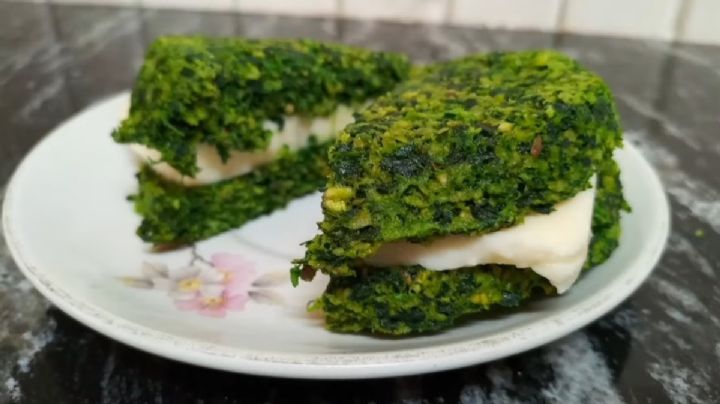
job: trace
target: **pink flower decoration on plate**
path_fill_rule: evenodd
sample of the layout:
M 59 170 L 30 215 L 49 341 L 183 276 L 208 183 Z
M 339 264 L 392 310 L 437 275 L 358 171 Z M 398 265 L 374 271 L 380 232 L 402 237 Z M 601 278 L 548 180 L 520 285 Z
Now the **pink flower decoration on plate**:
M 265 304 L 283 304 L 282 296 L 268 289 L 287 282 L 287 274 L 283 272 L 267 273 L 259 276 L 252 262 L 240 255 L 228 253 L 216 253 L 208 260 L 197 254 L 193 246 L 193 255 L 191 260 L 186 266 L 170 269 L 166 264 L 143 262 L 142 277 L 122 277 L 122 281 L 129 286 L 146 289 L 166 290 L 179 310 L 194 311 L 202 315 L 213 317 L 225 317 L 228 311 L 242 311 L 250 300 Z
M 227 253 L 217 253 L 210 258 L 214 270 L 223 275 L 220 284 L 206 284 L 199 288 L 198 293 L 190 300 L 175 300 L 176 306 L 183 310 L 193 310 L 203 315 L 214 317 L 224 317 L 227 311 L 236 311 L 243 310 L 246 304 L 250 300 L 249 293 L 252 283 L 255 278 L 256 272 L 252 264 L 241 256 Z
M 231 296 L 227 294 L 227 292 L 222 285 L 210 285 L 202 287 L 196 298 L 188 300 L 176 300 L 175 304 L 179 309 L 184 310 L 197 311 L 199 314 L 211 317 L 224 317 L 228 311 L 238 311 L 243 310 L 246 304 L 250 299 L 247 294 L 243 294 Z
M 211 258 L 211 262 L 214 268 L 225 275 L 223 282 L 225 286 L 225 295 L 232 296 L 242 295 L 247 297 L 249 291 L 256 276 L 256 272 L 252 263 L 245 259 L 243 256 L 229 253 L 216 253 Z

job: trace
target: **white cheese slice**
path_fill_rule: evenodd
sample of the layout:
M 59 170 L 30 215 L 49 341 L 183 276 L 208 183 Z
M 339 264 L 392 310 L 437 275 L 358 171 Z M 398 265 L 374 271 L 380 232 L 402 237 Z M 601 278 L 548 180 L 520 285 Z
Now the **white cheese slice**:
M 450 235 L 421 244 L 402 241 L 390 243 L 382 246 L 373 256 L 366 260 L 369 264 L 379 267 L 398 265 L 419 265 L 431 270 L 448 270 L 485 264 L 502 264 L 513 265 L 520 268 L 530 268 L 535 272 L 544 277 L 562 294 L 577 280 L 587 256 L 590 238 L 595 192 L 594 187 L 579 193 L 572 198 L 556 205 L 554 211 L 548 214 L 533 214 L 526 217 L 523 223 L 491 233 L 478 236 Z M 595 176 L 590 181 L 595 182 Z
M 339 106 L 329 117 L 308 118 L 293 116 L 285 117 L 282 130 L 276 123 L 269 121 L 264 122 L 264 127 L 272 132 L 271 143 L 267 149 L 259 151 L 244 152 L 236 151 L 231 152 L 228 160 L 224 163 L 214 147 L 206 144 L 199 144 L 196 159 L 196 163 L 199 169 L 198 173 L 193 177 L 184 176 L 168 164 L 160 161 L 160 152 L 139 144 L 131 144 L 130 147 L 141 161 L 149 161 L 156 172 L 166 179 L 188 185 L 197 185 L 210 184 L 245 174 L 264 164 L 268 163 L 277 157 L 285 145 L 291 150 L 298 150 L 308 145 L 311 135 L 322 141 L 332 138 L 347 125 L 353 122 L 353 109 L 347 106 Z

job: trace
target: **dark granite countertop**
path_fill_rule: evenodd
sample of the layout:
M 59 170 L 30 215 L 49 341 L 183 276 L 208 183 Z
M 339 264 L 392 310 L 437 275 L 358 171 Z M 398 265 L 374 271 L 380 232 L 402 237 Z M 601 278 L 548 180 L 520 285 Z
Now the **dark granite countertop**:
M 54 126 L 99 98 L 130 87 L 148 42 L 161 33 L 194 33 L 218 35 L 313 37 L 409 53 L 417 62 L 445 59 L 476 51 L 549 47 L 560 48 L 603 75 L 615 90 L 628 140 L 638 144 L 660 173 L 673 207 L 673 229 L 665 255 L 651 277 L 630 299 L 598 322 L 545 347 L 489 364 L 435 374 L 368 381 L 296 381 L 231 374 L 180 364 L 137 351 L 95 333 L 49 305 L 19 273 L 0 235 L 0 402 L 59 403 L 237 403 L 260 402 L 374 403 L 589 402 L 665 403 L 720 402 L 720 141 L 720 48 L 680 45 L 649 41 L 377 23 L 214 14 L 84 6 L 52 6 L 43 4 L 0 2 L 0 189 L 24 154 Z

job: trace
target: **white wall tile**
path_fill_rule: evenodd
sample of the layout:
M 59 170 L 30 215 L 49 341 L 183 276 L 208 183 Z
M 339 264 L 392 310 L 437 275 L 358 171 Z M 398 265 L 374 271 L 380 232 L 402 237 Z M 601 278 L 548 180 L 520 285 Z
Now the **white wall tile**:
M 671 39 L 674 35 L 677 19 L 682 0 L 567 0 L 561 27 L 562 31 L 600 34 Z
M 248 12 L 270 14 L 313 16 L 337 16 L 339 9 L 339 0 L 237 0 L 239 12 Z
M 524 29 L 534 29 L 546 31 L 555 30 L 560 10 L 560 0 L 455 0 L 450 16 L 451 24 L 481 26 L 495 28 Z
M 160 8 L 183 9 L 187 9 L 209 11 L 235 11 L 236 0 L 140 0 L 142 6 L 149 8 Z
M 688 2 L 684 20 L 681 24 L 681 29 L 677 39 L 684 41 L 713 44 L 720 44 L 720 0 L 689 0 Z
M 49 0 L 50 3 L 57 4 L 65 4 L 88 5 L 121 5 L 125 6 L 130 5 L 139 5 L 141 0 Z
M 446 21 L 449 5 L 448 0 L 341 0 L 340 7 L 342 17 L 350 19 L 376 19 L 409 22 L 442 23 Z

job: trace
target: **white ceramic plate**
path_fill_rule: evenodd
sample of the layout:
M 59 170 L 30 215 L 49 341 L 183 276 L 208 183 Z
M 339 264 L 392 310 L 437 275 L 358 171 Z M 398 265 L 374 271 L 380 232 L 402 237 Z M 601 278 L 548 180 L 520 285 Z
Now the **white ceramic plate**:
M 649 274 L 661 254 L 669 229 L 668 204 L 656 174 L 631 144 L 617 154 L 627 198 L 635 210 L 623 218 L 623 234 L 619 248 L 608 262 L 586 274 L 567 294 L 534 302 L 512 314 L 471 322 L 443 333 L 412 338 L 394 339 L 335 334 L 324 330 L 321 317 L 306 313 L 306 303 L 321 293 L 327 281 L 321 277 L 294 290 L 286 279 L 290 260 L 303 254 L 300 243 L 312 237 L 321 216 L 318 194 L 295 200 L 288 208 L 190 248 L 163 254 L 152 253 L 133 233 L 139 221 L 126 197 L 134 191 L 136 163 L 127 149 L 112 142 L 109 133 L 119 123 L 129 100 L 127 92 L 93 105 L 57 128 L 28 155 L 12 178 L 4 203 L 3 226 L 11 252 L 24 273 L 39 291 L 66 313 L 101 333 L 148 352 L 197 365 L 246 373 L 303 378 L 366 378 L 431 372 L 489 361 L 539 346 L 569 333 L 598 318 L 627 298 Z M 206 299 L 195 299 L 197 287 Z

